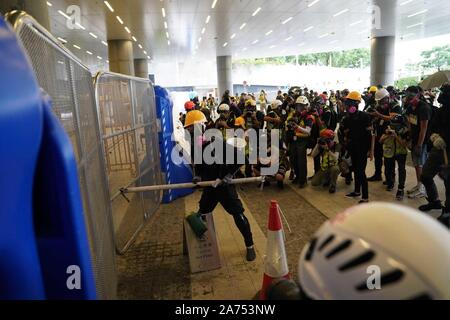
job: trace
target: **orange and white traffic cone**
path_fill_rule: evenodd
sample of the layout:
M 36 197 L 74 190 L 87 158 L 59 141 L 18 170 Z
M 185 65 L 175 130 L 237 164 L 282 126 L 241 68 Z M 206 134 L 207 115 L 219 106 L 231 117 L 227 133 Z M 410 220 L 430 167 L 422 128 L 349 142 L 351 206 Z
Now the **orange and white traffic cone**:
M 260 294 L 260 300 L 265 300 L 267 297 L 267 290 L 273 280 L 283 278 L 288 279 L 290 278 L 284 242 L 284 237 L 281 219 L 277 201 L 273 200 L 272 199 L 269 211 L 269 217 L 265 263 L 265 270 L 262 287 Z

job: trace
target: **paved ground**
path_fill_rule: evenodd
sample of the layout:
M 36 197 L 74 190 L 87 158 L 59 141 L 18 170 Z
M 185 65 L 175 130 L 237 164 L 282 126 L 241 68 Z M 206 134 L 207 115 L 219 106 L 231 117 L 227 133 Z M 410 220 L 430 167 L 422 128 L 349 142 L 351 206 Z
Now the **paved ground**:
M 290 271 L 295 277 L 298 258 L 303 247 L 323 222 L 349 207 L 357 204 L 356 200 L 345 198 L 345 194 L 352 190 L 352 186 L 346 186 L 343 179 L 339 179 L 338 192 L 331 196 L 326 190 L 309 186 L 305 189 L 300 189 L 286 181 L 286 188 L 281 191 L 274 186 L 268 187 L 262 192 L 254 185 L 248 185 L 238 189 L 253 231 L 257 253 L 257 260 L 251 263 L 245 261 L 245 249 L 242 238 L 234 224 L 232 217 L 227 214 L 219 204 L 214 213 L 222 269 L 196 274 L 190 274 L 188 257 L 183 255 L 183 244 L 182 221 L 186 212 L 196 211 L 201 192 L 197 192 L 190 196 L 162 206 L 152 220 L 144 229 L 135 243 L 126 254 L 117 258 L 119 278 L 118 297 L 122 299 L 192 299 L 197 300 L 208 299 L 243 300 L 253 298 L 260 287 L 264 270 L 263 258 L 265 254 L 267 221 L 270 200 L 274 199 L 278 201 L 292 232 L 288 231 L 287 224 L 283 220 L 286 236 L 286 249 Z M 382 183 L 370 183 L 370 196 L 372 201 L 385 201 L 394 202 L 395 192 L 388 193 Z M 416 208 L 421 204 L 426 203 L 425 199 L 411 200 L 406 198 L 401 204 Z M 414 168 L 407 167 L 407 188 L 415 185 Z M 442 180 L 436 179 L 441 195 L 443 190 Z M 368 174 L 373 173 L 373 164 L 369 164 Z M 435 217 L 439 214 L 433 213 Z
M 183 256 L 183 242 L 182 225 L 185 209 L 185 202 L 182 198 L 170 204 L 163 205 L 152 220 L 141 233 L 133 246 L 128 250 L 126 254 L 117 258 L 118 274 L 118 299 L 162 299 L 166 300 L 179 299 L 191 299 L 191 285 L 189 267 L 187 256 Z
M 310 240 L 311 236 L 328 218 L 302 198 L 302 196 L 298 196 L 293 189 L 286 185 L 285 190 L 280 190 L 274 185 L 267 187 L 262 191 L 254 185 L 247 185 L 241 189 L 240 194 L 258 223 L 259 227 L 263 230 L 267 230 L 269 206 L 271 199 L 277 200 L 280 207 L 286 219 L 282 219 L 286 237 L 285 247 L 288 259 L 288 265 L 291 273 L 295 278 L 297 271 L 298 258 L 304 246 Z M 257 199 L 260 201 L 253 201 Z

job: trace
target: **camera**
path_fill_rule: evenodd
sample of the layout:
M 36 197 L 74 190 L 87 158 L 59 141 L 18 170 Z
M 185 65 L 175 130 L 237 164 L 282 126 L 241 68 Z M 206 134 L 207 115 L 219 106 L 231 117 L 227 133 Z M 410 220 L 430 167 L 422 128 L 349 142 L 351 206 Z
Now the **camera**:
M 287 122 L 287 126 L 288 130 L 295 130 L 293 129 L 297 126 L 298 120 L 297 118 L 293 118 L 291 119 Z

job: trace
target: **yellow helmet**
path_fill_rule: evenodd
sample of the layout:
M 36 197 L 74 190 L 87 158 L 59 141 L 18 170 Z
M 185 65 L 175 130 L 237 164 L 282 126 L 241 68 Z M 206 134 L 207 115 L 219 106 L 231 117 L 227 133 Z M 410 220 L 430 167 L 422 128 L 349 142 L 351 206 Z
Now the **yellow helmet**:
M 374 93 L 378 91 L 378 88 L 375 86 L 371 86 L 369 90 L 370 93 Z
M 246 128 L 245 124 L 246 126 L 245 119 L 243 117 L 239 117 L 238 118 L 237 117 L 235 121 L 235 125 L 236 127 L 240 127 L 244 129 Z
M 207 121 L 206 117 L 205 117 L 204 113 L 198 110 L 194 110 L 188 113 L 187 113 L 184 127 L 186 128 L 195 124 L 202 123 L 206 123 Z
M 362 102 L 361 101 L 362 98 L 360 93 L 356 91 L 352 91 L 354 92 L 350 92 L 347 96 L 346 99 Z
M 251 107 L 256 107 L 256 101 L 252 99 L 250 99 L 246 101 L 245 104 L 246 107 L 253 106 Z

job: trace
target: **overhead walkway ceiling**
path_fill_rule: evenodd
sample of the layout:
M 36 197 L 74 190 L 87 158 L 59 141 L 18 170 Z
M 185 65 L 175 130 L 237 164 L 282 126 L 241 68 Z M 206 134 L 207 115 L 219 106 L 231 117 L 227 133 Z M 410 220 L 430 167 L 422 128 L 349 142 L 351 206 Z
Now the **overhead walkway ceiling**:
M 102 41 L 113 39 L 137 39 L 134 43 L 134 58 L 144 58 L 149 57 L 156 62 L 183 61 L 191 57 L 211 59 L 221 55 L 232 55 L 236 58 L 248 58 L 299 54 L 364 47 L 369 47 L 371 15 L 368 11 L 372 1 L 349 0 L 201 0 L 108 0 L 113 13 L 102 0 L 49 0 L 49 6 L 53 34 L 67 41 L 66 45 L 84 60 L 107 59 L 107 46 Z M 450 21 L 447 16 L 450 11 L 450 0 L 398 0 L 397 40 L 412 40 L 450 33 Z M 85 29 L 72 30 L 67 27 L 67 19 L 58 10 L 65 12 L 73 4 L 81 6 L 81 24 Z

